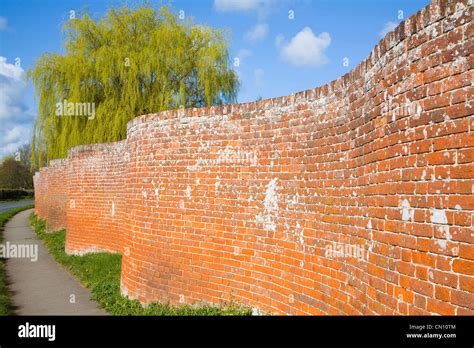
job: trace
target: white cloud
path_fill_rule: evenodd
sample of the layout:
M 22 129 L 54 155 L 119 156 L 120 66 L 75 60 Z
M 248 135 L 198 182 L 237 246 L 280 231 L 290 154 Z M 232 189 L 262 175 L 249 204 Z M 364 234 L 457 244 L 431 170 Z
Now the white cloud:
M 16 150 L 18 146 L 30 141 L 31 122 L 34 116 L 27 110 L 27 108 L 23 101 L 26 89 L 26 84 L 24 70 L 19 66 L 7 63 L 7 59 L 0 56 L 0 121 L 2 125 L 0 128 L 0 158 L 7 154 L 11 154 Z
M 238 53 L 238 56 L 241 60 L 250 56 L 253 54 L 251 50 L 245 49 L 240 49 Z
M 0 159 L 7 155 L 13 155 L 18 148 L 22 145 L 28 143 L 31 139 L 31 124 L 25 124 L 12 125 L 12 124 L 7 125 L 7 127 L 2 127 L 0 130 Z
M 6 30 L 8 26 L 8 23 L 6 18 L 1 16 L 0 17 L 0 31 L 2 30 Z
M 379 36 L 382 38 L 386 36 L 386 34 L 387 34 L 395 29 L 398 25 L 399 24 L 394 22 L 390 21 L 386 23 L 385 24 L 383 28 L 379 33 Z
M 26 85 L 24 77 L 24 70 L 19 66 L 12 64 L 8 64 L 6 58 L 0 56 L 0 120 L 4 120 L 15 116 L 26 110 L 21 100 L 23 96 Z
M 19 80 L 23 78 L 24 72 L 20 65 L 12 64 L 7 63 L 7 59 L 4 57 L 0 56 L 0 75 L 2 75 L 7 78 L 11 78 L 17 80 Z
M 258 24 L 247 32 L 244 37 L 245 40 L 253 44 L 263 40 L 267 36 L 268 32 L 268 25 L 264 23 L 260 24 Z
M 263 69 L 259 68 L 258 68 L 254 70 L 254 75 L 255 83 L 256 87 L 261 87 L 263 86 L 264 78 L 265 73 Z
M 257 0 L 215 0 L 214 3 L 215 8 L 219 11 L 223 12 L 244 11 L 251 11 L 257 9 L 259 1 Z
M 275 42 L 280 51 L 282 58 L 286 61 L 295 66 L 319 66 L 325 64 L 329 61 L 325 54 L 325 50 L 329 47 L 331 40 L 329 33 L 323 31 L 320 35 L 315 35 L 310 27 L 306 27 L 298 33 L 287 43 L 281 34 L 276 37 Z
M 21 140 L 25 133 L 25 129 L 27 133 L 29 130 L 28 128 L 27 130 L 25 125 L 16 125 L 12 127 L 14 128 L 10 128 L 5 131 L 3 140 L 7 143 L 17 142 Z
M 272 9 L 276 4 L 276 0 L 214 0 L 214 7 L 217 11 L 222 12 L 234 12 L 253 13 L 257 13 L 259 17 L 263 18 L 267 16 Z
M 283 44 L 284 40 L 284 38 L 283 33 L 282 35 L 281 33 L 277 35 L 275 39 L 275 44 L 278 48 L 279 47 Z

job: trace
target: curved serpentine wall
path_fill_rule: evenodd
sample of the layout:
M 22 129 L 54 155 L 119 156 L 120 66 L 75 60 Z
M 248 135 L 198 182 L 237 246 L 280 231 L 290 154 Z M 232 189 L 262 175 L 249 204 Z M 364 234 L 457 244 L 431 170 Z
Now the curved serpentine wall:
M 66 223 L 66 219 L 67 213 L 66 209 L 67 197 L 67 173 L 68 159 L 59 159 L 51 161 L 48 167 L 44 167 L 34 175 L 35 202 L 36 214 L 41 218 L 46 220 L 48 230 L 56 230 L 64 227 Z
M 61 222 L 67 230 L 67 252 L 76 253 L 104 250 L 123 252 L 122 293 L 145 303 L 164 301 L 175 303 L 214 303 L 231 300 L 267 312 L 286 314 L 474 314 L 474 261 L 473 231 L 474 149 L 472 99 L 473 89 L 472 0 L 458 1 L 436 1 L 404 22 L 377 45 L 366 60 L 348 74 L 324 86 L 285 97 L 238 105 L 170 111 L 138 117 L 129 123 L 125 142 L 85 146 L 70 150 L 62 176 L 52 176 L 53 167 L 40 170 L 35 179 L 37 213 L 55 227 Z M 66 220 L 54 213 L 58 200 L 50 199 L 56 179 L 67 185 Z
M 68 202 L 66 245 L 66 252 L 73 254 L 83 254 L 87 252 L 109 251 L 120 252 L 122 247 L 122 240 L 125 233 L 123 224 L 126 204 L 124 197 L 126 185 L 124 173 L 125 167 L 128 161 L 127 154 L 126 141 L 107 144 L 100 144 L 80 146 L 72 149 L 68 152 L 69 165 L 67 178 L 68 184 L 67 190 Z

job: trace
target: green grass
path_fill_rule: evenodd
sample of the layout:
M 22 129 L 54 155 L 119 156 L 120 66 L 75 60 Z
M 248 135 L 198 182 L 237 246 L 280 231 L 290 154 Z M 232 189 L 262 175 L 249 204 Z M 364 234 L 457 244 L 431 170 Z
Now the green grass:
M 6 277 L 6 269 L 5 271 L 6 260 L 0 258 L 0 315 L 4 316 L 7 315 L 14 315 L 14 313 L 11 302 L 10 297 L 10 293 L 7 286 Z M 0 243 L 4 242 L 3 241 L 3 233 L 4 227 L 8 220 L 12 218 L 16 214 L 24 210 L 29 209 L 34 207 L 34 205 L 27 205 L 25 206 L 12 208 L 12 209 L 2 213 L 0 213 Z
M 91 290 L 92 298 L 109 313 L 113 315 L 146 315 L 167 316 L 172 315 L 176 316 L 191 315 L 195 316 L 208 315 L 251 315 L 251 310 L 231 303 L 219 307 L 209 306 L 174 306 L 167 303 L 153 303 L 144 307 L 136 300 L 131 300 L 121 295 L 120 290 L 121 255 L 112 253 L 91 253 L 81 256 L 65 254 L 65 230 L 49 233 L 45 233 L 45 221 L 38 219 L 33 213 L 30 217 L 30 222 L 39 237 L 44 243 L 56 261 L 62 265 L 78 278 L 82 284 Z

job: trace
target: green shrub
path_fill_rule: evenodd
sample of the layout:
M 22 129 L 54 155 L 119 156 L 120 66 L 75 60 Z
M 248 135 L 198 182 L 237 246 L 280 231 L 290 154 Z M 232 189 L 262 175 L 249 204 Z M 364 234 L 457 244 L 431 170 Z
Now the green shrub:
M 30 197 L 34 197 L 34 190 L 22 189 L 18 189 L 0 188 L 0 200 L 13 200 L 25 198 Z

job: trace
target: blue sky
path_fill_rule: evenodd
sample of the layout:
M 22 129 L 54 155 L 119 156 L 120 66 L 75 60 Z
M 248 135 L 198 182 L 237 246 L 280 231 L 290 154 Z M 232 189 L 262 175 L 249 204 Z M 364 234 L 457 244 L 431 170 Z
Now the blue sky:
M 364 59 L 381 38 L 401 21 L 426 6 L 430 0 L 178 0 L 162 2 L 171 5 L 174 11 L 194 20 L 195 24 L 206 24 L 214 27 L 225 28 L 229 30 L 230 54 L 241 81 L 238 101 L 243 102 L 286 95 L 325 84 L 348 72 Z M 15 151 L 18 146 L 30 140 L 31 128 L 37 108 L 35 104 L 32 83 L 24 80 L 24 72 L 33 65 L 38 57 L 45 52 L 62 52 L 61 26 L 68 18 L 71 10 L 79 14 L 85 7 L 94 18 L 100 18 L 108 8 L 120 6 L 122 1 L 100 0 L 1 0 L 0 8 L 0 158 Z M 160 1 L 149 1 L 153 5 L 159 7 Z

